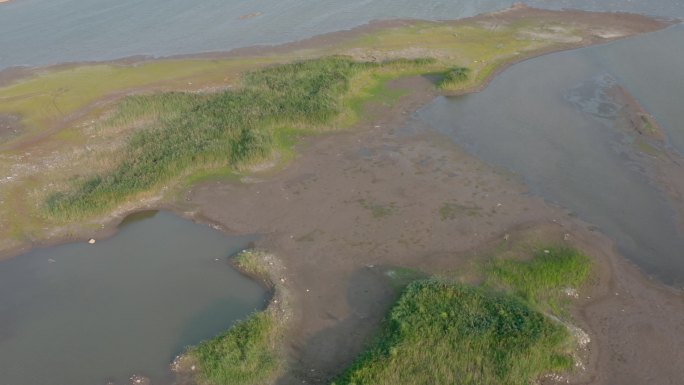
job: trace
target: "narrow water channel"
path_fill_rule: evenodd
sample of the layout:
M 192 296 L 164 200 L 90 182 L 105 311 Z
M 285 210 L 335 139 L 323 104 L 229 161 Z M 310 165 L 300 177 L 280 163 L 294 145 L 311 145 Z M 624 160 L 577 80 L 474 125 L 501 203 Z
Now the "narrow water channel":
M 227 236 L 207 226 L 199 225 L 166 212 L 146 212 L 133 215 L 124 222 L 116 235 L 93 245 L 78 243 L 33 250 L 29 253 L 0 263 L 0 384 L 23 385 L 71 385 L 128 384 L 130 375 L 138 374 L 150 377 L 155 385 L 166 383 L 170 378 L 169 363 L 184 348 L 227 329 L 236 321 L 265 306 L 268 295 L 260 285 L 242 275 L 231 267 L 227 258 L 255 240 L 255 236 Z
M 665 131 L 669 145 L 680 150 L 684 149 L 684 130 L 681 103 L 684 98 L 681 70 L 684 66 L 684 28 L 677 26 L 667 30 L 606 45 L 548 55 L 515 65 L 499 76 L 483 92 L 457 97 L 439 97 L 416 114 L 415 126 L 438 130 L 471 153 L 495 165 L 509 169 L 521 176 L 532 192 L 566 208 L 593 224 L 617 242 L 621 252 L 648 272 L 671 284 L 684 284 L 684 235 L 678 227 L 676 213 L 668 197 L 639 164 L 633 137 L 617 117 L 622 106 L 610 100 L 610 89 L 615 86 L 622 86 L 653 114 Z

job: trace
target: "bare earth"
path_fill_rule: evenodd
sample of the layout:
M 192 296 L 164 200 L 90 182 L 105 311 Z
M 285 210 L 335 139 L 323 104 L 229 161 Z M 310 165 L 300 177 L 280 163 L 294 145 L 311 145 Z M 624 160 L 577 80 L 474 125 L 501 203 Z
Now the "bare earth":
M 280 384 L 323 384 L 346 367 L 373 333 L 397 294 L 380 279 L 387 266 L 410 267 L 437 274 L 459 274 L 459 267 L 466 267 L 495 246 L 506 245 L 514 251 L 520 244 L 566 240 L 597 258 L 599 268 L 594 284 L 583 293 L 576 314 L 580 326 L 590 334 L 587 370 L 572 378 L 572 383 L 611 384 L 676 384 L 684 375 L 684 296 L 678 291 L 667 289 L 645 279 L 643 275 L 617 255 L 611 242 L 565 211 L 530 195 L 514 176 L 492 168 L 469 155 L 437 134 L 402 129 L 410 120 L 410 113 L 434 97 L 430 81 L 418 77 L 398 81 L 392 86 L 412 90 L 411 94 L 394 106 L 377 105 L 368 107 L 372 118 L 352 132 L 334 134 L 306 141 L 301 147 L 301 156 L 281 174 L 250 178 L 242 183 L 209 183 L 191 190 L 180 210 L 192 211 L 205 220 L 219 223 L 230 232 L 259 232 L 266 235 L 259 245 L 277 254 L 285 263 L 297 303 L 298 316 L 290 341 L 290 354 L 295 370 L 281 379 Z M 446 219 L 439 211 L 446 203 L 454 209 Z

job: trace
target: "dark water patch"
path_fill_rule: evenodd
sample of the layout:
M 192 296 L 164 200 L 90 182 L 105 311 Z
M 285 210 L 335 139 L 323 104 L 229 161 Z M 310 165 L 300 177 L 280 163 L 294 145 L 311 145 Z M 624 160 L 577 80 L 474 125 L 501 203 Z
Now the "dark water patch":
M 415 127 L 427 125 L 444 133 L 471 153 L 495 165 L 506 167 L 520 175 L 534 193 L 575 212 L 582 218 L 599 226 L 604 233 L 616 240 L 622 252 L 649 272 L 672 284 L 684 284 L 684 236 L 677 227 L 676 211 L 653 177 L 647 173 L 640 163 L 629 131 L 620 126 L 622 120 L 616 118 L 621 106 L 610 94 L 609 90 L 619 84 L 647 102 L 654 95 L 679 101 L 684 100 L 684 88 L 663 86 L 658 94 L 648 83 L 648 74 L 630 67 L 645 65 L 639 61 L 631 62 L 617 60 L 623 52 L 630 51 L 632 55 L 650 51 L 651 39 L 631 39 L 614 44 L 545 56 L 514 66 L 495 79 L 488 88 L 477 94 L 451 98 L 439 97 L 416 114 L 420 122 Z M 681 43 L 666 34 L 680 35 L 680 27 L 663 32 L 660 41 L 673 43 L 663 50 L 676 50 Z M 660 65 L 660 70 L 675 83 L 683 78 L 676 66 Z M 681 113 L 681 108 L 663 111 L 656 117 L 666 122 L 676 120 Z M 672 136 L 681 124 L 675 126 L 663 124 Z
M 115 236 L 92 245 L 70 244 L 37 250 L 0 263 L 0 383 L 19 385 L 83 385 L 104 384 L 106 379 L 125 385 L 130 375 L 136 373 L 149 377 L 156 385 L 170 380 L 169 363 L 186 346 L 219 333 L 266 304 L 267 294 L 259 284 L 245 277 L 231 267 L 227 258 L 254 240 L 255 236 L 228 237 L 206 226 L 198 225 L 167 212 L 143 212 L 128 218 Z

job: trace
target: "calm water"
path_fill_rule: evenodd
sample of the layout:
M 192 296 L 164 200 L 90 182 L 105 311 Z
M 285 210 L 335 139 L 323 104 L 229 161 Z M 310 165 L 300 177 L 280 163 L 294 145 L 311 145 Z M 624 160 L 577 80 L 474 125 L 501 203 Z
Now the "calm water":
M 107 60 L 136 55 L 166 56 L 175 54 L 220 51 L 258 44 L 273 44 L 296 40 L 327 32 L 351 28 L 375 19 L 412 18 L 431 19 L 453 19 L 505 8 L 518 0 L 427 0 L 423 1 L 401 0 L 209 0 L 196 1 L 178 0 L 14 0 L 9 3 L 0 5 L 0 69 L 18 65 L 39 66 L 56 63 L 90 60 Z M 529 0 L 528 4 L 540 7 L 568 7 L 595 10 L 627 11 L 668 16 L 680 16 L 684 14 L 684 6 L 680 0 L 638 1 L 628 0 Z M 251 13 L 262 13 L 256 17 L 244 20 L 238 18 Z
M 24 255 L 0 263 L 0 383 L 11 385 L 98 385 L 110 380 L 127 385 L 129 376 L 135 373 L 150 376 L 156 385 L 168 379 L 168 365 L 184 346 L 198 342 L 228 328 L 233 322 L 264 306 L 267 294 L 257 283 L 241 275 L 229 266 L 226 257 L 249 244 L 255 237 L 227 237 L 209 227 L 195 224 L 166 212 L 138 216 L 124 224 L 117 235 L 92 245 L 78 243 L 36 250 Z
M 484 92 L 461 97 L 437 99 L 416 114 L 421 123 L 445 133 L 457 143 L 484 160 L 508 168 L 521 175 L 533 192 L 573 211 L 582 218 L 599 226 L 604 233 L 617 241 L 622 252 L 650 272 L 670 283 L 684 284 L 684 235 L 677 229 L 673 208 L 635 161 L 637 155 L 629 144 L 632 139 L 616 123 L 615 117 L 618 107 L 607 98 L 605 90 L 613 84 L 621 84 L 636 96 L 656 117 L 670 136 L 670 143 L 684 150 L 684 116 L 681 102 L 684 97 L 684 28 L 678 26 L 662 32 L 606 45 L 545 56 L 516 65 L 498 76 Z

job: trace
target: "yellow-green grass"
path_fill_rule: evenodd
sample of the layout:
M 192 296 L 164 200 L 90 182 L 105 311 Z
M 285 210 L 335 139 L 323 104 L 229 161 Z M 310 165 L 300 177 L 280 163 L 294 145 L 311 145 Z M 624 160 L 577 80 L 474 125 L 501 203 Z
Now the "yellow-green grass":
M 43 216 L 42 205 L 49 193 L 68 188 L 76 179 L 113 169 L 121 159 L 120 150 L 131 135 L 146 126 L 140 122 L 115 125 L 103 124 L 102 116 L 107 117 L 117 108 L 110 103 L 126 94 L 173 90 L 221 89 L 229 85 L 239 89 L 242 72 L 266 65 L 334 54 L 346 54 L 362 59 L 433 57 L 438 62 L 421 70 L 433 73 L 461 66 L 471 68 L 471 77 L 461 85 L 463 90 L 472 88 L 482 82 L 484 75 L 530 51 L 560 46 L 556 41 L 527 39 L 522 32 L 547 25 L 552 26 L 563 23 L 549 22 L 541 18 L 522 23 L 503 24 L 496 28 L 473 21 L 450 23 L 417 23 L 407 26 L 381 29 L 350 37 L 331 44 L 288 52 L 266 54 L 262 57 L 239 57 L 220 59 L 173 59 L 132 64 L 91 64 L 75 67 L 43 70 L 30 77 L 0 88 L 0 112 L 22 116 L 25 133 L 4 143 L 0 142 L 0 174 L 15 177 L 10 181 L 0 181 L 0 250 L 33 239 L 41 239 L 58 226 L 66 224 L 62 219 Z M 400 92 L 386 90 L 385 83 L 393 77 L 417 74 L 415 70 L 388 72 L 379 71 L 355 77 L 344 102 L 348 108 L 343 111 L 335 125 L 340 128 L 352 125 L 362 117 L 366 103 L 374 100 L 389 104 L 402 96 Z M 300 127 L 290 127 L 288 135 L 277 133 L 275 142 L 286 143 L 275 150 L 281 152 L 279 159 L 286 160 L 292 157 L 292 139 L 304 134 L 321 130 L 293 133 Z M 195 181 L 207 177 L 234 176 L 235 170 L 223 167 L 215 170 L 205 168 L 195 170 L 199 175 L 183 175 L 179 181 Z M 178 195 L 157 191 L 147 195 L 174 197 Z M 50 128 L 49 135 L 40 135 Z M 63 115 L 72 117 L 64 122 Z
M 570 371 L 574 365 L 573 353 L 577 345 L 567 327 L 556 319 L 545 314 L 544 309 L 551 307 L 550 299 L 563 295 L 563 289 L 578 288 L 587 278 L 590 267 L 589 259 L 577 250 L 561 247 L 552 247 L 547 254 L 541 249 L 530 262 L 496 260 L 486 271 L 488 285 L 472 286 L 443 279 L 421 280 L 411 283 L 391 310 L 379 336 L 346 372 L 333 382 L 334 385 L 380 385 L 389 384 L 442 385 L 453 384 L 476 385 L 530 385 L 546 374 Z

